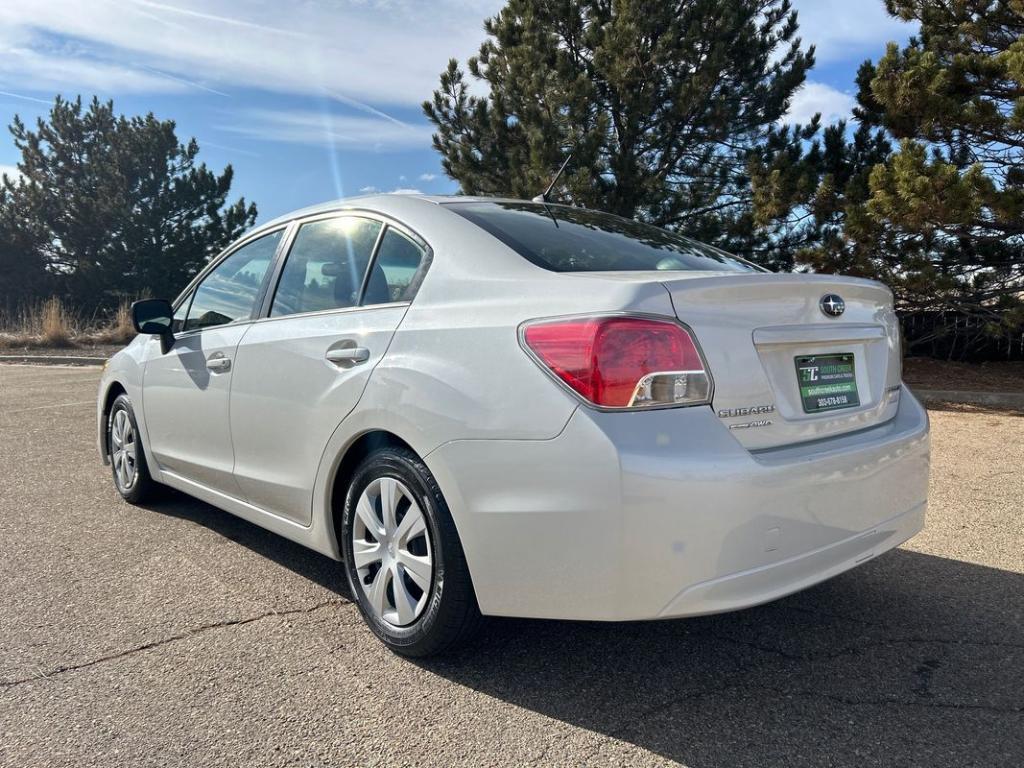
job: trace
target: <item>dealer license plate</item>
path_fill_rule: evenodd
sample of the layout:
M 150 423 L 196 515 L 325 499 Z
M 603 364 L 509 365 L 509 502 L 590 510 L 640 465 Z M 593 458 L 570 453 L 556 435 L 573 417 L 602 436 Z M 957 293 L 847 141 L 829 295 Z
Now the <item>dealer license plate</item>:
M 814 413 L 858 406 L 859 400 L 855 371 L 854 357 L 852 353 L 800 356 L 795 358 L 797 376 L 804 413 Z

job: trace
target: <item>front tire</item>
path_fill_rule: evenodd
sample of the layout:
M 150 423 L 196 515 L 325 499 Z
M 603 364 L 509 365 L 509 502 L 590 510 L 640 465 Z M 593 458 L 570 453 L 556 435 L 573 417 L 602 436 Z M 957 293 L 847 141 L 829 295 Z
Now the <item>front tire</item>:
M 149 472 L 137 424 L 131 402 L 125 394 L 121 394 L 115 400 L 108 414 L 107 425 L 107 447 L 115 486 L 119 494 L 129 503 L 138 504 L 153 495 L 156 485 Z
M 449 510 L 434 477 L 419 457 L 407 448 L 388 447 L 371 454 L 357 467 L 344 502 L 341 531 L 345 567 L 351 592 L 368 626 L 393 652 L 410 657 L 422 657 L 449 651 L 467 642 L 478 629 L 481 619 L 463 550 Z

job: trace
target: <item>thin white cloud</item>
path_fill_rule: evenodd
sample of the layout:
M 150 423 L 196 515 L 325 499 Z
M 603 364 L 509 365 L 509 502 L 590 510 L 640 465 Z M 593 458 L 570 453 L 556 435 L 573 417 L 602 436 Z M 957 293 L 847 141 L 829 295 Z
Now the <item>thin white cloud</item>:
M 147 0 L 130 0 L 133 4 L 147 8 L 153 11 L 164 12 L 185 16 L 207 22 L 211 22 L 266 32 L 272 34 L 305 36 L 279 26 L 273 26 L 260 24 L 240 18 L 219 15 L 192 10 L 190 8 Z
M 18 97 L 28 83 L 34 92 L 56 93 L 65 90 L 69 83 L 75 83 L 75 93 L 82 92 L 106 95 L 117 92 L 179 92 L 185 89 L 184 84 L 115 63 L 82 55 L 80 46 L 66 44 L 55 44 L 51 41 L 43 41 L 33 45 L 5 38 L 2 15 L 0 10 L 0 86 L 6 86 L 4 92 Z M 27 100 L 51 102 L 31 97 Z
M 410 125 L 370 105 L 328 89 L 324 89 L 324 92 L 331 98 L 341 103 L 366 113 L 386 120 L 396 125 L 406 129 L 411 129 Z
M 247 109 L 232 113 L 233 121 L 216 126 L 218 129 L 254 139 L 322 146 L 347 147 L 367 150 L 390 151 L 429 146 L 431 130 L 428 126 L 414 126 L 398 125 L 385 119 L 347 115 L 339 115 L 317 111 L 305 110 L 284 111 L 263 109 Z
M 160 25 L 183 32 L 188 32 L 187 27 L 177 22 L 165 18 L 161 16 L 144 11 L 141 7 L 126 4 L 124 7 L 126 11 L 134 14 L 141 18 L 145 18 Z
M 437 178 L 437 174 L 429 173 L 421 173 L 418 178 L 419 180 L 429 182 L 434 180 Z
M 42 99 L 30 96 L 6 91 L 0 91 L 0 96 L 12 98 L 49 105 L 53 103 L 51 100 Z
M 143 65 L 137 65 L 141 68 L 158 76 L 163 77 L 189 87 L 205 91 L 212 94 L 230 98 L 230 94 L 224 92 L 207 86 L 201 83 L 172 75 Z
M 414 188 L 409 188 L 399 187 L 389 192 L 388 194 L 401 195 L 416 195 L 423 194 L 421 190 Z
M 222 95 L 250 88 L 296 95 L 325 96 L 340 105 L 365 113 L 387 131 L 373 146 L 422 146 L 423 130 L 396 117 L 389 104 L 414 110 L 436 88 L 439 74 L 453 55 L 461 61 L 476 51 L 483 38 L 482 20 L 500 10 L 504 0 L 347 0 L 331 3 L 282 4 L 261 0 L 92 0 L 84 12 L 81 0 L 1 0 L 0 5 L 0 96 L 50 103 L 49 94 L 96 93 L 104 98 L 123 94 L 204 91 Z M 887 39 L 903 40 L 917 28 L 888 16 L 881 0 L 795 0 L 804 44 L 816 44 L 820 63 L 881 56 Z M 804 119 L 816 109 L 838 115 L 848 113 L 848 102 L 811 84 L 795 99 L 790 118 Z M 346 143 L 348 133 L 368 138 L 354 123 L 338 127 L 333 143 Z M 317 130 L 324 141 L 323 120 Z M 309 130 L 301 141 L 314 140 Z M 303 133 L 293 126 L 286 134 Z
M 210 147 L 222 150 L 229 153 L 243 155 L 257 158 L 262 157 L 261 153 L 251 150 L 216 142 L 203 138 L 197 138 L 197 142 L 201 150 Z
M 22 174 L 19 170 L 16 165 L 4 164 L 0 164 L 0 176 L 6 175 L 14 180 L 16 180 L 22 176 Z
M 823 124 L 830 124 L 842 119 L 849 119 L 856 102 L 853 96 L 825 84 L 809 81 L 794 96 L 787 114 L 780 122 L 808 124 L 816 113 L 821 113 Z
M 884 53 L 886 43 L 891 40 L 902 42 L 917 31 L 917 25 L 906 23 L 889 15 L 882 0 L 794 0 L 793 5 L 798 14 L 799 34 L 805 45 L 815 44 L 818 62 L 828 62 L 852 58 L 862 59 L 866 58 L 877 59 Z
M 356 2 L 282 4 L 258 0 L 134 0 L 128 4 L 115 0 L 91 0 L 84 12 L 81 0 L 4 0 L 0 5 L 0 87 L 18 93 L 30 82 L 32 91 L 95 92 L 105 96 L 187 89 L 195 84 L 218 91 L 249 88 L 304 95 L 330 94 L 333 99 L 380 118 L 402 123 L 381 106 L 389 104 L 415 108 L 436 88 L 439 75 L 452 55 L 462 60 L 476 51 L 483 38 L 481 22 L 501 8 L 502 0 L 437 0 L 428 4 L 414 0 L 363 0 Z M 161 72 L 159 77 L 138 65 Z

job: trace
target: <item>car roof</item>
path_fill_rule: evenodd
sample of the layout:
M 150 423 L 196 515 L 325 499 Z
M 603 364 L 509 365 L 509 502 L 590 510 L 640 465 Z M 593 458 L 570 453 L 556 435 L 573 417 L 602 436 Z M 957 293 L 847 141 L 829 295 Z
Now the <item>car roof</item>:
M 341 198 L 313 205 L 284 214 L 253 229 L 253 233 L 278 226 L 298 218 L 347 209 L 367 209 L 381 213 L 397 215 L 403 209 L 408 210 L 409 201 L 432 205 L 439 205 L 449 203 L 504 202 L 527 203 L 531 201 L 513 198 L 478 196 L 448 195 L 393 194 L 371 194 Z

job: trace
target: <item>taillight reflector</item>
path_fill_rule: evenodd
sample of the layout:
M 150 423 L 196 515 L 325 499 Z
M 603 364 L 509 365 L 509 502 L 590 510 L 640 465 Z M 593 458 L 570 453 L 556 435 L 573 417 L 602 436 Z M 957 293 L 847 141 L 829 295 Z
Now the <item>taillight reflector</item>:
M 707 402 L 710 394 L 710 382 L 694 340 L 686 329 L 674 322 L 641 317 L 606 316 L 535 322 L 526 326 L 523 333 L 524 342 L 540 361 L 568 386 L 588 401 L 598 406 L 616 408 L 644 407 Z

